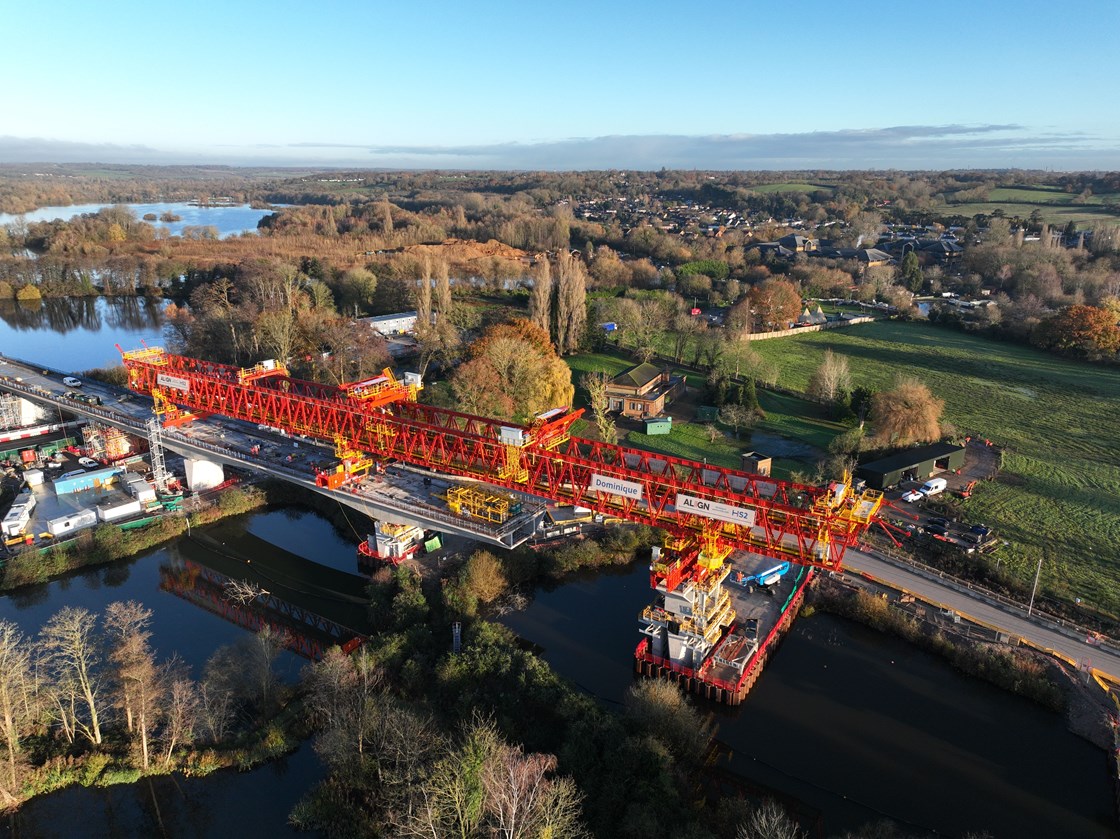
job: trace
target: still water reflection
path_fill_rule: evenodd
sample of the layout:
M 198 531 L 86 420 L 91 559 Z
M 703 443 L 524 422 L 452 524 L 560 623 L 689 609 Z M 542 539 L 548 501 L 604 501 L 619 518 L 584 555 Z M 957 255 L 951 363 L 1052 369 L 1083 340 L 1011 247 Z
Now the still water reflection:
M 0 353 L 32 361 L 61 370 L 72 371 L 119 364 L 120 356 L 114 345 L 118 343 L 125 349 L 139 347 L 141 341 L 161 346 L 163 333 L 162 316 L 164 301 L 150 298 L 131 297 L 46 299 L 42 303 L 26 305 L 10 301 L 0 301 Z
M 986 830 L 994 837 L 1114 837 L 1118 834 L 1104 752 L 1067 731 L 1063 718 L 959 673 L 942 661 L 896 640 L 825 614 L 799 620 L 741 709 L 700 704 L 718 716 L 719 740 L 731 751 L 730 770 L 745 780 L 801 802 L 801 813 L 831 836 L 889 816 L 911 833 L 953 835 Z M 537 595 L 526 610 L 503 620 L 522 637 L 540 646 L 544 657 L 555 670 L 611 704 L 621 702 L 632 679 L 627 664 L 637 642 L 637 611 L 650 600 L 648 569 L 641 562 L 628 572 L 583 578 Z

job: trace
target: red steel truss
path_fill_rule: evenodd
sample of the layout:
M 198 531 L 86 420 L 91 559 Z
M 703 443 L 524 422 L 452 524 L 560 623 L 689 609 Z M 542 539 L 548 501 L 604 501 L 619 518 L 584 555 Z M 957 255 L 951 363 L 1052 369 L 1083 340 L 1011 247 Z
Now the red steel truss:
M 671 557 L 654 568 L 654 581 L 674 590 L 683 578 L 701 576 L 718 566 L 731 548 L 814 566 L 838 570 L 845 552 L 875 519 L 882 500 L 879 493 L 854 494 L 846 481 L 822 489 L 632 448 L 571 437 L 570 428 L 583 411 L 552 411 L 530 425 L 514 424 L 417 403 L 414 390 L 390 379 L 373 399 L 355 392 L 353 384 L 336 387 L 291 378 L 283 368 L 249 371 L 147 348 L 123 354 L 131 389 L 155 396 L 157 401 L 270 426 L 367 452 L 378 459 L 391 459 L 594 510 L 599 513 L 665 529 L 676 544 Z

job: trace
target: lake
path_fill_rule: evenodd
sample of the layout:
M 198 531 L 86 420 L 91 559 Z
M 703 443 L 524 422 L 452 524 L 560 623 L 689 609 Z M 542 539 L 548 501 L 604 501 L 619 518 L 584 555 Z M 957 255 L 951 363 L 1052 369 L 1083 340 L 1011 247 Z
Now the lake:
M 8 225 L 22 220 L 28 223 L 57 220 L 67 221 L 79 215 L 94 213 L 111 206 L 125 206 L 133 212 L 138 220 L 145 215 L 154 213 L 158 217 L 167 211 L 182 218 L 176 222 L 149 221 L 154 227 L 167 229 L 171 235 L 180 235 L 186 226 L 214 226 L 222 238 L 249 232 L 256 232 L 259 220 L 275 211 L 271 209 L 255 209 L 247 205 L 201 207 L 181 202 L 161 202 L 115 205 L 106 203 L 45 207 L 20 215 L 0 213 L 0 226 Z
M 126 350 L 141 347 L 141 340 L 156 346 L 163 346 L 162 310 L 167 301 L 142 297 L 77 297 L 48 299 L 36 304 L 23 304 L 13 301 L 0 301 L 0 354 L 26 359 L 53 368 L 70 372 L 121 364 L 121 356 L 114 346 L 119 343 Z

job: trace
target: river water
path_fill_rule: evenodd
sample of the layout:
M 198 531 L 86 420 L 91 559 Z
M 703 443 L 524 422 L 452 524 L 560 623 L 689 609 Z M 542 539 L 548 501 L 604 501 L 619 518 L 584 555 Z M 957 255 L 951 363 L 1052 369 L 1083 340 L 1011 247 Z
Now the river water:
M 220 238 L 256 231 L 259 220 L 275 211 L 270 209 L 255 209 L 247 205 L 201 207 L 179 202 L 160 202 L 117 205 L 107 204 L 91 204 L 43 207 L 21 215 L 0 213 L 0 227 L 21 222 L 29 223 L 58 220 L 67 221 L 79 215 L 96 213 L 102 209 L 113 206 L 124 206 L 133 212 L 138 220 L 147 214 L 156 214 L 157 220 L 147 222 L 158 228 L 166 229 L 173 236 L 180 235 L 186 226 L 214 226 Z M 162 222 L 158 219 L 165 211 L 180 217 L 180 222 Z
M 957 835 L 986 828 L 994 837 L 1117 836 L 1104 752 L 1067 733 L 1061 718 L 954 671 L 944 663 L 895 640 L 821 614 L 798 622 L 742 708 L 701 705 L 719 718 L 719 738 L 731 755 L 726 767 L 745 781 L 799 802 L 802 816 L 831 836 L 889 815 L 911 834 Z M 0 614 L 34 635 L 51 615 L 67 604 L 101 611 L 112 600 L 136 599 L 153 610 L 153 644 L 162 656 L 177 652 L 197 675 L 215 649 L 245 636 L 246 631 L 160 587 L 177 563 L 242 556 L 264 565 L 286 551 L 340 571 L 355 572 L 355 535 L 340 536 L 327 521 L 309 512 L 281 510 L 247 515 L 207 528 L 193 539 L 114 564 L 0 598 Z M 287 836 L 286 813 L 324 771 L 306 745 L 285 761 L 244 774 L 224 772 L 202 779 L 165 778 L 96 790 L 70 788 L 32 802 L 4 827 L 14 836 Z M 650 600 L 647 569 L 640 563 L 632 568 L 576 577 L 560 586 L 538 591 L 528 608 L 503 620 L 522 637 L 540 646 L 549 665 L 610 705 L 620 704 L 631 681 L 631 656 L 638 640 L 636 614 Z M 141 299 L 49 302 L 35 316 L 0 308 L 0 351 L 70 371 L 115 361 L 114 342 L 126 347 L 159 340 L 159 310 Z M 287 653 L 278 661 L 284 678 L 295 679 L 304 661 Z
M 100 613 L 114 600 L 136 600 L 152 610 L 152 643 L 161 659 L 177 652 L 197 679 L 205 663 L 219 646 L 232 644 L 248 631 L 171 593 L 166 584 L 168 573 L 184 561 L 203 563 L 224 559 L 208 545 L 234 546 L 238 555 L 250 556 L 265 565 L 281 551 L 356 574 L 355 540 L 341 538 L 326 519 L 306 511 L 287 509 L 245 515 L 204 529 L 203 539 L 186 540 L 113 565 L 96 568 L 0 598 L 0 618 L 16 622 L 26 635 L 34 635 L 52 615 L 65 606 L 82 607 Z M 0 820 L 9 835 L 25 837 L 97 837 L 137 836 L 262 837 L 306 836 L 287 827 L 286 818 L 294 804 L 326 773 L 308 743 L 292 756 L 244 774 L 225 770 L 203 778 L 162 777 L 131 784 L 92 789 L 72 787 L 34 799 L 11 818 Z M 282 680 L 295 681 L 306 661 L 285 651 L 275 665 Z
M 798 620 L 745 703 L 738 710 L 701 702 L 698 707 L 717 715 L 719 741 L 732 753 L 726 767 L 750 784 L 768 789 L 784 800 L 795 799 L 805 823 L 821 825 L 828 836 L 889 817 L 909 833 L 951 835 L 987 830 L 993 837 L 1114 837 L 1118 834 L 1104 752 L 1066 731 L 1063 718 L 953 670 L 946 663 L 894 639 L 826 614 Z M 629 664 L 638 639 L 636 615 L 650 600 L 648 569 L 640 562 L 630 570 L 583 577 L 552 590 L 538 592 L 527 609 L 502 620 L 522 637 L 538 645 L 552 668 L 610 705 L 620 704 L 633 678 Z

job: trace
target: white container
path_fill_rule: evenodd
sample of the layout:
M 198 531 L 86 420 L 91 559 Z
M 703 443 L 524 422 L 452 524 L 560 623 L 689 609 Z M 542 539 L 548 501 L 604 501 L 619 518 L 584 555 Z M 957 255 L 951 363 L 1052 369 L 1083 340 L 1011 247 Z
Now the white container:
M 23 476 L 28 486 L 41 486 L 44 482 L 44 475 L 41 469 L 32 469 L 24 471 Z
M 24 507 L 12 508 L 2 521 L 2 528 L 4 537 L 9 538 L 22 535 L 30 520 L 30 512 Z
M 47 522 L 47 531 L 54 537 L 64 536 L 79 530 L 97 525 L 98 518 L 96 510 L 90 509 L 84 509 L 75 513 L 54 519 Z
M 114 504 L 97 506 L 97 517 L 102 522 L 110 522 L 116 520 L 130 517 L 141 513 L 141 502 L 137 499 L 134 499 Z

